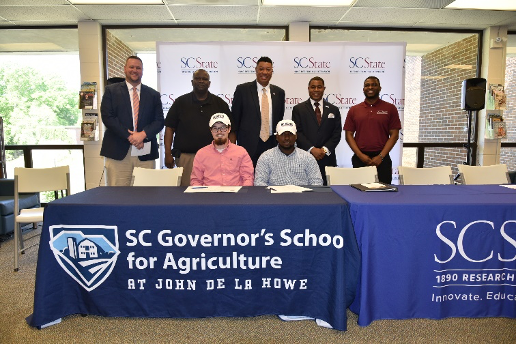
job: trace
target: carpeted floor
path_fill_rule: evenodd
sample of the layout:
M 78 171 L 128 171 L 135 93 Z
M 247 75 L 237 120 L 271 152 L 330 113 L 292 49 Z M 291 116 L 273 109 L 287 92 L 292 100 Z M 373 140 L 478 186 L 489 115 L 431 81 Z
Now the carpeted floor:
M 33 298 L 37 252 L 37 246 L 30 249 L 20 258 L 20 272 L 13 272 L 13 238 L 1 242 L 0 254 L 0 343 L 342 343 L 507 343 L 512 344 L 516 343 L 516 320 L 505 318 L 484 318 L 478 319 L 452 318 L 438 321 L 421 319 L 405 320 L 386 320 L 376 321 L 367 327 L 358 327 L 357 316 L 348 310 L 348 331 L 342 332 L 319 327 L 312 321 L 283 322 L 273 315 L 244 318 L 165 319 L 125 318 L 108 318 L 93 316 L 82 317 L 77 315 L 67 317 L 59 324 L 40 330 L 32 328 L 26 324 L 25 317 L 32 313 Z M 28 232 L 35 234 L 41 229 Z

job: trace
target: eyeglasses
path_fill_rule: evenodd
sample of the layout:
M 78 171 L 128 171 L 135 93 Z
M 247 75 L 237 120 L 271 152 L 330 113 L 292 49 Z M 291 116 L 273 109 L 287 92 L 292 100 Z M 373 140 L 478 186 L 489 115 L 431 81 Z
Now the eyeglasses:
M 224 126 L 222 127 L 212 127 L 211 130 L 212 133 L 216 133 L 219 132 L 224 133 L 228 131 L 228 127 Z

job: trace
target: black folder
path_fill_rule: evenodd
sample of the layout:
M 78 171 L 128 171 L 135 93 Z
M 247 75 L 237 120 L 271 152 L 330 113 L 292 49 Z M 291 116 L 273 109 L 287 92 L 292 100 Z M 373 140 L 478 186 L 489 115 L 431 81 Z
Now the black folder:
M 350 186 L 359 190 L 366 192 L 397 192 L 398 188 L 395 186 L 390 184 L 378 183 L 368 183 L 364 184 L 351 184 Z

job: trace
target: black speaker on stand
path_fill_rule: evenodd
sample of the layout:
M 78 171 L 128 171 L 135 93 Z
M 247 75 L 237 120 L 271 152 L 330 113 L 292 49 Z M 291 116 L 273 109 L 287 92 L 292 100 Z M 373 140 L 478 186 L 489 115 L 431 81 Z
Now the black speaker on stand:
M 485 105 L 485 96 L 487 81 L 483 78 L 473 78 L 464 80 L 462 84 L 461 101 L 461 109 L 468 111 L 468 118 L 467 131 L 468 129 L 467 143 L 463 145 L 467 150 L 467 159 L 464 165 L 471 165 L 472 160 L 471 149 L 472 116 L 472 111 L 476 111 L 484 109 Z M 459 175 L 458 173 L 454 180 L 458 179 Z
M 477 111 L 485 108 L 485 103 L 486 79 L 482 78 L 472 78 L 464 80 L 462 84 L 461 101 L 461 109 L 466 110 L 473 111 Z

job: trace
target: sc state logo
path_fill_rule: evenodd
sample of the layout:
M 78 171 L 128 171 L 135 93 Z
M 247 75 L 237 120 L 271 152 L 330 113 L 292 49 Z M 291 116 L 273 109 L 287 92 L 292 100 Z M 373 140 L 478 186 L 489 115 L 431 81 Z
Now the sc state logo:
M 119 254 L 119 248 L 117 226 L 87 225 L 57 225 L 50 227 L 50 246 L 58 263 L 72 278 L 88 291 L 91 291 L 98 287 L 111 273 L 115 265 Z

